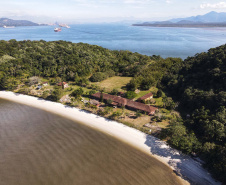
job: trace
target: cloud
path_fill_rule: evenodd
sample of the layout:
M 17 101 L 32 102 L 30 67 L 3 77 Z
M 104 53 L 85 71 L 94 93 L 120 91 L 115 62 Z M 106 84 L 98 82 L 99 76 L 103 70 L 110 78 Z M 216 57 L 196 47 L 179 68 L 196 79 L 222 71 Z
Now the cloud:
M 142 1 L 132 0 L 124 0 L 124 3 L 127 4 L 135 4 L 140 2 Z
M 121 3 L 126 4 L 145 4 L 150 2 L 154 0 L 106 0 L 108 1 L 104 0 L 71 0 L 72 2 L 81 3 L 81 4 L 83 3 L 98 4 L 123 4 Z
M 168 4 L 172 3 L 172 1 L 170 0 L 166 0 L 167 5 Z
M 123 0 L 123 3 L 128 4 L 146 4 L 150 2 L 150 0 Z
M 213 8 L 217 9 L 226 8 L 226 2 L 221 2 L 213 4 L 208 3 L 204 3 L 200 5 L 201 10 L 202 9 L 209 8 Z

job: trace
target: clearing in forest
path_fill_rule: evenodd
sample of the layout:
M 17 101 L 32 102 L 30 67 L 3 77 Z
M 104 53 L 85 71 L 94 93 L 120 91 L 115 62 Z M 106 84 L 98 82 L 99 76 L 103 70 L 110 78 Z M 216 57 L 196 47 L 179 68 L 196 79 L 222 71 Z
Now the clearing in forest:
M 114 76 L 102 81 L 103 82 L 92 83 L 98 85 L 99 87 L 104 88 L 108 91 L 110 91 L 114 89 L 116 89 L 120 91 L 124 91 L 123 90 L 130 81 L 133 78 L 131 77 L 126 77 Z

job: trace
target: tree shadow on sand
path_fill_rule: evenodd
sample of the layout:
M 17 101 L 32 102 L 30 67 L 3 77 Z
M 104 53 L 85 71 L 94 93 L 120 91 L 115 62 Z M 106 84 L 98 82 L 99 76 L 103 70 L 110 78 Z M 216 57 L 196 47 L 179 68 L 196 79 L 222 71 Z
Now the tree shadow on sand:
M 220 184 L 212 178 L 210 174 L 203 168 L 201 163 L 195 160 L 191 157 L 187 155 L 185 155 L 179 152 L 179 151 L 168 146 L 165 142 L 158 139 L 150 135 L 147 135 L 146 138 L 145 144 L 150 147 L 150 152 L 154 155 L 169 159 L 168 160 L 168 164 L 175 169 L 174 172 L 181 177 L 189 182 L 190 184 L 195 185 L 201 185 Z

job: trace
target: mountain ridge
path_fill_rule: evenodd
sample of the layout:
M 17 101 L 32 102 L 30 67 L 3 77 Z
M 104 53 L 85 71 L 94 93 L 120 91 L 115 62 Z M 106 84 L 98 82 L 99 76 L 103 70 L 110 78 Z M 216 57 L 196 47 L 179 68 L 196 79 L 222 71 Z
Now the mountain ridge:
M 212 23 L 217 23 L 226 22 L 226 12 L 220 12 L 220 13 L 213 11 L 212 11 L 208 13 L 207 14 L 194 16 L 182 18 L 178 18 L 167 20 L 174 23 L 176 23 L 180 21 L 185 20 L 195 22 Z
M 177 18 L 164 21 L 155 21 L 147 22 L 147 21 L 140 24 L 133 24 L 133 26 L 144 26 L 163 27 L 226 27 L 226 12 L 222 12 L 218 13 L 214 11 L 208 13 L 207 14 L 194 16 L 183 18 Z

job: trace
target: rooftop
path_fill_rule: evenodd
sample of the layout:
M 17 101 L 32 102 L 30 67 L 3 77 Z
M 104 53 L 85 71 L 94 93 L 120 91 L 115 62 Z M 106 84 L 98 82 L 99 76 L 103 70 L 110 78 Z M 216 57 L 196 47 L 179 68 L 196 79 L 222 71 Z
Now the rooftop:
M 158 108 L 141 103 L 137 102 L 124 98 L 116 96 L 103 93 L 102 92 L 103 98 L 104 100 L 108 100 L 110 99 L 114 102 L 112 103 L 117 103 L 117 105 L 123 106 L 127 106 L 127 107 L 143 111 L 153 114 L 155 113 L 155 112 Z M 99 99 L 101 98 L 101 93 L 99 92 L 92 95 L 92 96 Z
M 150 92 L 150 93 L 147 94 L 139 98 L 139 100 L 144 100 L 154 95 Z
M 63 83 L 63 85 L 66 85 L 67 83 L 68 82 L 60 82 L 56 85 L 61 86 L 62 84 Z

